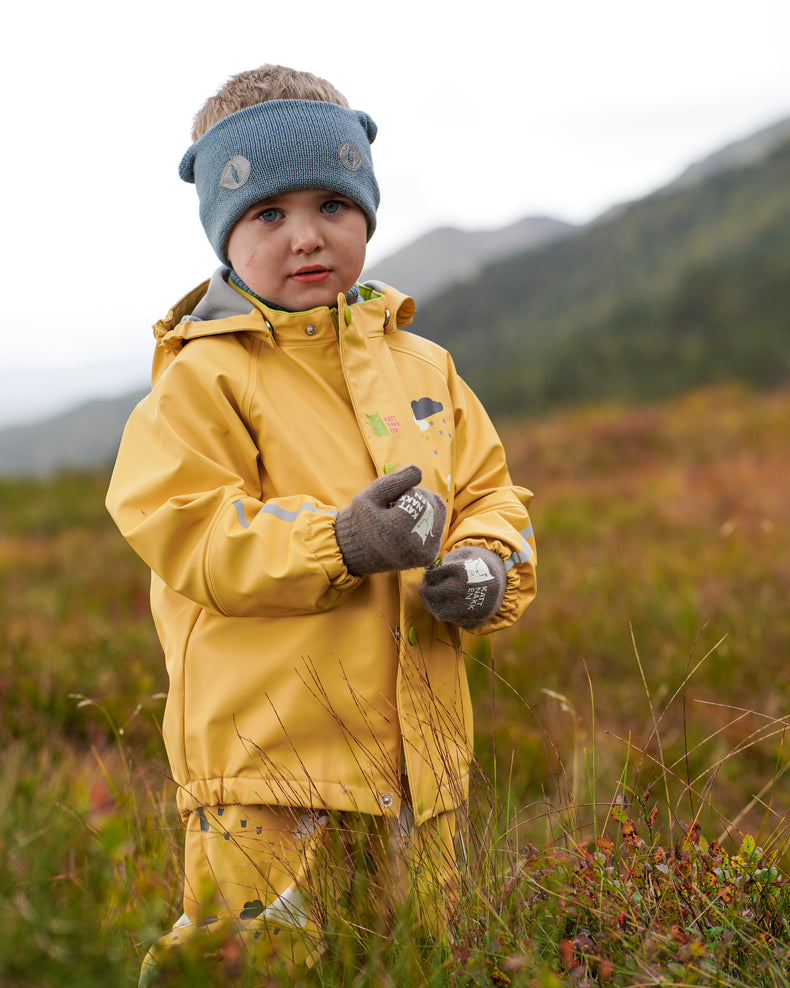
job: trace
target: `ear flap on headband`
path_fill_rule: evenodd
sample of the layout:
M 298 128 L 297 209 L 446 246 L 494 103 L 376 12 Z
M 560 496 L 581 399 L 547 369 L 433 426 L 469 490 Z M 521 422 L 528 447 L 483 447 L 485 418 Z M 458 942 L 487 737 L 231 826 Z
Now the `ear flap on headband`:
M 194 184 L 195 180 L 194 170 L 195 154 L 195 144 L 193 144 L 182 157 L 178 170 L 179 176 L 185 182 Z
M 375 122 L 368 114 L 363 111 L 357 111 L 358 118 L 360 123 L 364 128 L 368 138 L 369 143 L 373 143 L 377 135 L 377 126 Z

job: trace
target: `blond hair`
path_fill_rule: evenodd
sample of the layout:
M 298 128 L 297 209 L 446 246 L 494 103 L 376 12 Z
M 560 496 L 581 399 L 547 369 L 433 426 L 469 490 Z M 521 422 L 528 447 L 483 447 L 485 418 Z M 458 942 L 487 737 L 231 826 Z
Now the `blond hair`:
M 279 99 L 299 99 L 335 103 L 347 108 L 349 104 L 343 95 L 329 82 L 308 72 L 299 71 L 279 65 L 265 64 L 257 68 L 232 76 L 216 94 L 208 99 L 195 116 L 192 131 L 192 141 L 197 141 L 208 130 L 223 118 L 239 110 L 267 101 Z

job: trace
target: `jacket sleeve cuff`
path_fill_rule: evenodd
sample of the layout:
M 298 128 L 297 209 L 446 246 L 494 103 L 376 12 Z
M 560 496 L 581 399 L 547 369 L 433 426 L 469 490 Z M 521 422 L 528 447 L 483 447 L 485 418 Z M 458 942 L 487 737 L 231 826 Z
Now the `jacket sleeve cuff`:
M 311 518 L 308 533 L 308 547 L 317 563 L 322 568 L 331 587 L 336 591 L 345 592 L 355 589 L 365 577 L 354 576 L 349 570 L 335 536 L 335 520 L 319 515 L 315 515 Z
M 521 617 L 529 603 L 533 600 L 536 594 L 536 585 L 534 559 L 530 551 L 528 558 L 524 558 L 524 553 L 514 553 L 510 546 L 497 540 L 467 539 L 452 548 L 459 548 L 463 545 L 482 546 L 494 552 L 502 558 L 507 569 L 507 581 L 503 600 L 497 612 L 489 619 L 470 633 L 477 635 L 486 635 L 510 626 Z

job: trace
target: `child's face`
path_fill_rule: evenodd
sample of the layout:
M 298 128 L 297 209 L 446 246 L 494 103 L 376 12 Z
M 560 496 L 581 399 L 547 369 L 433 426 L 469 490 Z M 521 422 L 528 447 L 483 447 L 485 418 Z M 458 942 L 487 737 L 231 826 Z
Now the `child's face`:
M 279 194 L 258 203 L 244 214 L 232 229 L 227 246 L 227 254 L 236 273 L 255 294 L 278 307 L 293 311 L 302 311 L 317 307 L 336 305 L 338 293 L 346 293 L 356 282 L 364 265 L 367 235 L 367 219 L 361 208 L 351 200 L 341 195 L 323 190 L 309 189 Z

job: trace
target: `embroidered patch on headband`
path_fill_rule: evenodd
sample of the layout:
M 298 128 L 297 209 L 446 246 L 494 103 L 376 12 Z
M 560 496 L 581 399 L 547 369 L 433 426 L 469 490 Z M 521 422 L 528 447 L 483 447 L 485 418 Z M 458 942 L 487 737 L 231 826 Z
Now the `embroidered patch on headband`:
M 341 164 L 348 170 L 353 172 L 358 171 L 364 161 L 359 150 L 354 144 L 349 141 L 345 141 L 340 146 L 338 150 L 338 154 Z
M 252 166 L 250 161 L 246 158 L 240 155 L 236 155 L 229 160 L 223 169 L 219 179 L 219 183 L 221 187 L 231 190 L 239 189 L 246 183 L 249 178 Z

